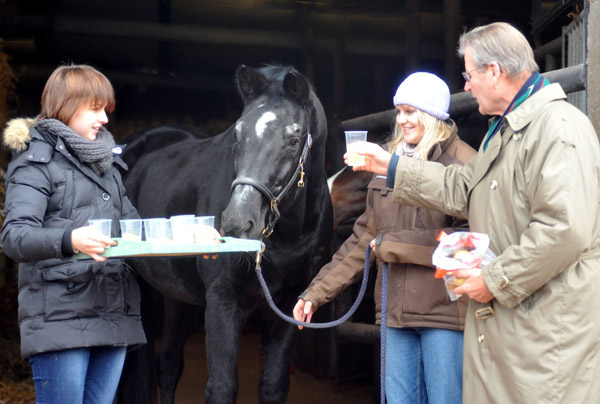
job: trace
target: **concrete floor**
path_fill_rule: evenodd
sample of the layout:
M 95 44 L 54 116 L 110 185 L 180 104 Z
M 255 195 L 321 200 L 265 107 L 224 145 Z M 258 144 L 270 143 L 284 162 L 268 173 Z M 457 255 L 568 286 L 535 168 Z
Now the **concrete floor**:
M 374 404 L 372 389 L 372 385 L 365 383 L 353 383 L 336 387 L 330 379 L 318 379 L 310 374 L 295 368 L 291 375 L 291 385 L 288 397 L 287 404 L 330 404 L 334 403 L 355 404 Z M 204 391 L 206 380 L 206 367 L 204 337 L 202 332 L 192 333 L 186 345 L 185 352 L 185 369 L 176 392 L 175 404 L 194 404 L 203 403 Z M 238 404 L 258 404 L 257 389 L 260 371 L 259 345 L 260 337 L 259 333 L 243 333 L 240 346 L 239 367 L 239 385 Z

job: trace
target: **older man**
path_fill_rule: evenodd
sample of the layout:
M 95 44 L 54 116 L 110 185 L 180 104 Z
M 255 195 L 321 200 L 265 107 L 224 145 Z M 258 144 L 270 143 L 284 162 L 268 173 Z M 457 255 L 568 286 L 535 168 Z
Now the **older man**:
M 600 153 L 597 135 L 587 117 L 568 103 L 560 84 L 551 84 L 538 73 L 532 50 L 524 36 L 509 24 L 495 23 L 473 29 L 461 36 L 458 50 L 465 63 L 465 90 L 472 92 L 482 114 L 494 116 L 477 155 L 466 166 L 440 166 L 426 162 L 389 155 L 376 145 L 368 144 L 363 154 L 367 157 L 365 166 L 355 168 L 388 175 L 388 184 L 393 184 L 395 201 L 439 210 L 451 215 L 467 217 L 472 231 L 487 233 L 497 258 L 480 271 L 460 270 L 458 275 L 469 279 L 454 291 L 471 297 L 464 334 L 463 403 L 473 403 L 600 403 L 600 323 L 596 309 L 600 307 Z

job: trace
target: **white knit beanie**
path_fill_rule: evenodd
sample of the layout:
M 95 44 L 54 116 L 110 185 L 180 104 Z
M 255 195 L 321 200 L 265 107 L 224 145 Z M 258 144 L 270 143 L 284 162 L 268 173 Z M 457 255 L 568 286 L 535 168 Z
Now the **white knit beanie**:
M 450 92 L 448 87 L 444 81 L 435 75 L 427 72 L 417 72 L 408 76 L 399 86 L 393 99 L 394 105 L 408 105 L 428 113 L 438 119 L 445 120 L 449 118 L 448 110 L 450 101 Z

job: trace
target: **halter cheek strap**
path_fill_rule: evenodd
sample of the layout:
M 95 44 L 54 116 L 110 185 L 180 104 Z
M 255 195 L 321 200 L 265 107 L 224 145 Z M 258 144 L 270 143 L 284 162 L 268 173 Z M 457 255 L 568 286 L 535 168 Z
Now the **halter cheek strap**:
M 312 138 L 309 132 L 302 153 L 295 171 L 290 180 L 278 195 L 276 196 L 264 185 L 252 178 L 248 177 L 238 177 L 232 182 L 231 189 L 231 193 L 237 185 L 249 185 L 260 191 L 269 201 L 272 215 L 262 233 L 267 238 L 271 235 L 274 230 L 275 225 L 281 216 L 278 207 L 278 203 L 285 195 L 288 192 L 296 178 L 300 175 L 300 179 L 297 184 L 297 188 L 303 188 L 305 184 L 304 181 L 304 163 L 308 155 L 308 153 L 312 145 Z

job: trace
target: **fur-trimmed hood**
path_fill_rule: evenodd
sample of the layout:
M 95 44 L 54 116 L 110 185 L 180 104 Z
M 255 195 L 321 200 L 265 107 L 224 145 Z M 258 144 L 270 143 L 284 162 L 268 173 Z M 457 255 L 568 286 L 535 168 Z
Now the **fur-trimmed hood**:
M 31 118 L 16 118 L 9 121 L 3 133 L 3 144 L 14 152 L 19 153 L 28 148 L 28 143 L 31 139 L 30 134 L 30 130 L 36 123 L 35 119 Z

